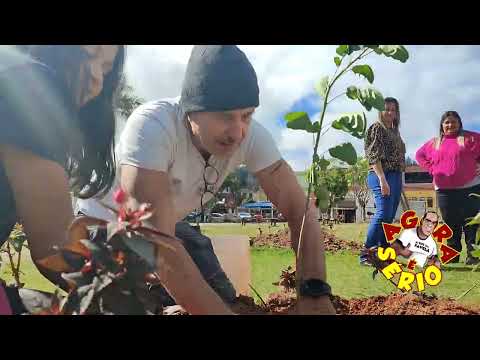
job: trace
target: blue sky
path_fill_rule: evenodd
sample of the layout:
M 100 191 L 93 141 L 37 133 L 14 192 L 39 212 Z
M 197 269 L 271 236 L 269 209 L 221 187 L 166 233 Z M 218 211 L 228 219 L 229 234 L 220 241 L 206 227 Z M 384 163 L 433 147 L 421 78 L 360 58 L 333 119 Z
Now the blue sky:
M 371 65 L 375 74 L 374 87 L 380 90 L 384 96 L 395 96 L 400 102 L 402 122 L 401 132 L 407 147 L 407 154 L 413 156 L 417 148 L 436 134 L 441 114 L 447 110 L 457 110 L 462 117 L 465 128 L 480 131 L 480 110 L 478 104 L 480 97 L 480 46 L 420 45 L 406 45 L 411 57 L 406 64 L 374 54 L 362 62 Z M 269 130 L 276 141 L 282 154 L 295 170 L 303 170 L 310 162 L 313 145 L 311 134 L 286 129 L 281 117 L 289 111 L 307 111 L 314 122 L 319 115 L 321 100 L 314 91 L 314 85 L 322 76 L 334 74 L 335 68 L 333 61 L 336 46 L 326 45 L 279 45 L 275 46 L 239 45 L 251 61 L 256 70 L 260 88 L 260 105 L 254 117 Z M 127 58 L 127 77 L 139 95 L 148 100 L 179 95 L 185 69 L 192 46 L 129 46 Z M 337 130 L 331 130 L 321 139 L 320 152 L 346 141 L 352 142 L 358 153 L 363 155 L 363 142 Z M 355 112 L 364 110 L 359 103 L 343 97 L 334 102 L 327 108 L 326 119 L 327 123 L 346 112 Z M 343 91 L 349 85 L 367 86 L 367 82 L 352 74 L 336 85 L 333 95 Z M 366 112 L 369 125 L 377 118 L 377 111 Z
M 290 112 L 307 112 L 311 119 L 322 110 L 318 95 L 314 92 L 313 92 L 302 97 L 297 100 L 287 109 L 277 116 L 277 123 L 280 128 L 286 129 L 284 118 L 284 115 Z M 311 159 L 311 154 L 308 148 L 298 147 L 300 148 L 288 150 L 284 150 L 284 154 L 293 159 Z M 303 170 L 302 168 L 298 168 L 295 170 Z

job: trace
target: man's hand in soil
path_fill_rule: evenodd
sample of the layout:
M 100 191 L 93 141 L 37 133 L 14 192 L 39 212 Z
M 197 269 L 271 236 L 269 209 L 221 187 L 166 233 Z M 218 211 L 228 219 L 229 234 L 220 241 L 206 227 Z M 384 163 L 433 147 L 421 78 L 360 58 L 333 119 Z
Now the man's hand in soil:
M 329 297 L 330 296 L 322 296 L 318 298 L 301 297 L 297 302 L 292 314 L 299 315 L 335 315 L 336 313 L 335 309 Z
M 318 210 L 311 201 L 307 212 L 305 215 L 306 196 L 290 166 L 283 159 L 269 167 L 255 174 L 267 196 L 286 218 L 291 232 L 292 247 L 297 257 L 297 271 L 300 278 L 307 279 L 317 279 L 326 280 L 326 275 L 324 249 L 324 238 L 317 220 L 318 216 Z M 315 299 L 311 298 L 301 299 L 298 304 L 298 312 L 304 314 L 335 314 L 334 308 L 328 296 Z M 303 223 L 302 239 L 299 251 L 299 240 Z

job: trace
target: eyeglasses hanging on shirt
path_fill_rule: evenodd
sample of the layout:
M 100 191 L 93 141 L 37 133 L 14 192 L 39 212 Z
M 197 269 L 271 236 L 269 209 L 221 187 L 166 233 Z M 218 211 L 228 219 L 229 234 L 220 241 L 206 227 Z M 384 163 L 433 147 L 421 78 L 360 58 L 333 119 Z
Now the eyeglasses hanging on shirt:
M 201 213 L 203 217 L 204 214 L 204 198 L 205 194 L 209 193 L 215 196 L 215 185 L 217 184 L 220 175 L 218 170 L 206 161 L 204 169 L 203 177 L 204 183 L 204 189 L 203 189 L 200 201 L 201 209 Z

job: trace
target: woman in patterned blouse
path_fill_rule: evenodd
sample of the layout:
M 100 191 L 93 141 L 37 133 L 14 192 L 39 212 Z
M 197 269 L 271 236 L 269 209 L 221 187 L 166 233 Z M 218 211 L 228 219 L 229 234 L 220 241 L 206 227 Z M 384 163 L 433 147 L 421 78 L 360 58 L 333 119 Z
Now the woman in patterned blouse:
M 364 248 L 368 249 L 376 246 L 387 247 L 388 245 L 382 227 L 382 222 L 391 223 L 395 216 L 400 199 L 402 188 L 402 173 L 405 169 L 405 145 L 401 138 L 399 130 L 400 120 L 400 114 L 399 103 L 395 98 L 387 97 L 385 100 L 385 110 L 379 113 L 379 119 L 373 124 L 368 129 L 365 140 L 365 154 L 370 166 L 368 177 L 368 185 L 374 195 L 376 212 L 370 223 Z M 360 257 L 360 263 L 364 265 L 370 265 L 365 250 Z

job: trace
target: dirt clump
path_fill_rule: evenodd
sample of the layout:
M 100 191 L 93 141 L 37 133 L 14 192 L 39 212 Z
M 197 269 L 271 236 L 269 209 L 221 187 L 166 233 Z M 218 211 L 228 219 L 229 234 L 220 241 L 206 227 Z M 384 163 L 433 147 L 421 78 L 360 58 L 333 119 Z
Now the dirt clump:
M 290 230 L 287 228 L 272 234 L 264 234 L 262 233 L 256 236 L 250 238 L 250 244 L 253 246 L 267 246 L 283 248 L 291 248 Z M 341 239 L 327 229 L 323 227 L 322 231 L 325 237 L 324 240 L 326 251 L 335 252 L 343 250 L 349 250 L 358 252 L 362 249 L 362 245 L 353 241 L 349 241 Z
M 346 299 L 333 295 L 331 299 L 337 315 L 480 315 L 480 308 L 476 307 L 463 305 L 452 299 L 440 299 L 434 296 L 424 295 L 395 293 L 387 296 L 379 296 L 357 299 Z M 264 315 L 268 314 L 273 315 L 283 315 L 293 313 L 294 307 L 296 303 L 296 295 L 294 291 L 272 293 L 266 300 L 267 307 L 261 306 L 253 303 L 253 298 L 248 301 L 244 299 L 243 307 L 234 310 L 236 313 L 244 315 Z
M 387 296 L 378 296 L 361 299 L 351 299 L 349 302 L 348 314 L 361 315 L 480 315 L 480 308 L 471 306 L 467 306 L 449 298 L 439 298 L 435 296 L 427 295 L 422 293 L 418 294 L 409 293 L 405 294 L 399 293 L 395 293 Z
M 439 298 L 434 295 L 428 295 L 424 293 L 401 293 L 398 292 L 387 295 L 382 295 L 363 298 L 346 299 L 335 295 L 330 296 L 337 315 L 480 315 L 480 307 L 476 306 L 467 306 L 453 299 L 447 298 Z M 255 304 L 252 298 L 243 297 L 241 302 L 243 306 L 233 310 L 239 314 L 293 314 L 296 301 L 296 296 L 295 285 L 296 287 L 295 269 L 289 266 L 281 272 L 279 281 L 273 284 L 279 286 L 279 291 L 268 296 L 264 301 L 262 306 Z

